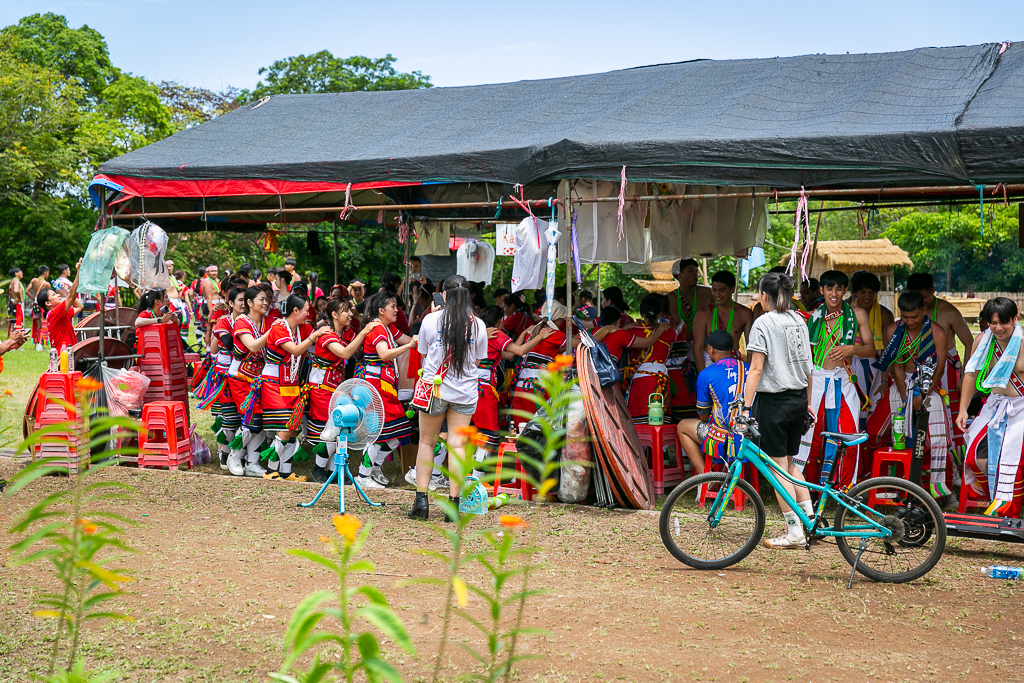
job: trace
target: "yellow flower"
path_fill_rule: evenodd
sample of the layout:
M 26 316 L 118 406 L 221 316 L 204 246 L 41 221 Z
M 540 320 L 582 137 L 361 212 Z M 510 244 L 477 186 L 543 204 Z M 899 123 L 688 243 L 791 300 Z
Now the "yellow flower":
M 331 543 L 330 538 L 324 535 L 319 536 L 319 541 L 326 544 Z
M 464 608 L 468 603 L 468 593 L 466 585 L 460 577 L 456 576 L 452 579 L 453 588 L 459 607 Z
M 502 515 L 500 518 L 500 523 L 507 528 L 518 528 L 527 527 L 528 523 L 526 521 L 519 517 L 511 515 Z
M 552 478 L 549 478 L 542 483 L 540 488 L 538 491 L 538 496 L 546 496 L 557 483 L 557 481 Z
M 362 524 L 357 518 L 348 514 L 343 515 L 334 515 L 333 522 L 338 534 L 346 539 L 346 545 L 353 543 L 357 533 Z
M 98 391 L 103 388 L 103 383 L 90 377 L 83 377 L 76 382 L 76 389 L 85 393 L 90 393 Z

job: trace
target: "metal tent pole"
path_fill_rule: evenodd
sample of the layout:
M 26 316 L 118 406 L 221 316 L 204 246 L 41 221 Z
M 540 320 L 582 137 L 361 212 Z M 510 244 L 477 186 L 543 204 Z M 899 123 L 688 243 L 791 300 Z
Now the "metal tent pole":
M 338 277 L 338 246 L 337 242 L 338 232 L 336 219 L 333 225 L 333 253 L 334 275 L 334 283 L 335 285 L 339 284 Z

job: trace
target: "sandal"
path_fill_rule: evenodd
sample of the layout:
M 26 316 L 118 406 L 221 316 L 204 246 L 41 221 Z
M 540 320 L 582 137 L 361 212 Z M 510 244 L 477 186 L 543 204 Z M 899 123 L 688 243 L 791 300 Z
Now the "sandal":
M 286 477 L 280 477 L 283 481 L 298 482 L 306 482 L 308 477 L 294 474 L 295 473 L 291 473 Z
M 274 471 L 270 471 L 262 475 L 262 478 L 268 480 L 276 480 L 281 478 L 278 472 Z

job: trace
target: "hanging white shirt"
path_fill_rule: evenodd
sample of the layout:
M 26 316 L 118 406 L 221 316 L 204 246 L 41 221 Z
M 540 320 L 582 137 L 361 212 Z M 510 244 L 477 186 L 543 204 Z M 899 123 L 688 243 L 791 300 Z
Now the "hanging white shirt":
M 471 282 L 483 282 L 486 286 L 491 284 L 495 254 L 494 249 L 490 244 L 472 239 L 469 239 L 458 248 L 457 255 L 457 274 L 464 277 Z
M 516 231 L 515 246 L 516 251 L 513 264 L 511 283 L 513 293 L 527 289 L 538 289 L 543 287 L 546 262 L 547 241 L 544 235 L 548 227 L 548 222 L 537 218 L 527 217 L 519 225 Z

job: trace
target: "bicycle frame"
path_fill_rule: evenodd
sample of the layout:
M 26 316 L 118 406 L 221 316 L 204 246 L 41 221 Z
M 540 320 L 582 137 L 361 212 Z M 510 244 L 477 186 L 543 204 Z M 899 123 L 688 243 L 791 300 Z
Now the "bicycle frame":
M 730 477 L 726 486 L 721 487 L 710 509 L 708 518 L 715 526 L 719 523 L 740 477 L 744 463 L 751 463 L 797 515 L 807 529 L 813 530 L 815 536 L 871 538 L 887 538 L 892 536 L 891 531 L 862 513 L 860 507 L 878 517 L 883 516 L 842 492 L 833 489 L 831 480 L 822 485 L 797 480 L 779 467 L 774 461 L 743 435 L 736 435 L 743 439 L 739 451 L 729 466 Z M 832 499 L 865 521 L 865 525 L 847 527 L 850 531 L 836 531 L 834 527 L 817 528 L 814 521 L 807 517 L 794 499 L 781 485 L 779 476 L 797 487 L 802 487 L 822 493 L 815 514 L 819 517 L 823 512 L 827 499 Z M 730 442 L 728 450 L 734 450 Z M 842 444 L 837 444 L 838 448 L 843 448 Z M 836 459 L 841 454 L 837 450 Z

